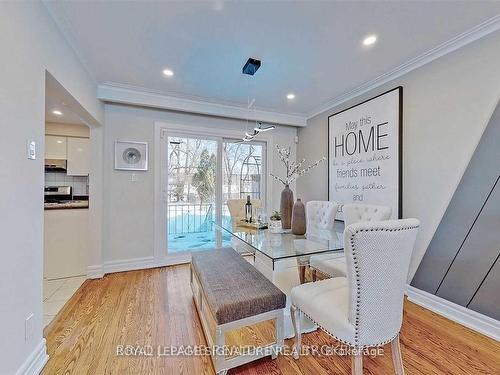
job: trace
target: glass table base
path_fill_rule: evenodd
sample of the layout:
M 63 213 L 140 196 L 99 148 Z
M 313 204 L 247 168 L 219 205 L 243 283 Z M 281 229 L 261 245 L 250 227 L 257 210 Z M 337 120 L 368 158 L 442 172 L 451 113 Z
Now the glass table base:
M 291 292 L 292 288 L 301 284 L 300 277 L 300 268 L 304 266 L 298 264 L 297 259 L 287 259 L 286 261 L 280 262 L 279 267 L 275 267 L 274 270 L 269 265 L 266 259 L 261 259 L 257 252 L 254 262 L 254 266 L 271 281 L 286 294 L 286 305 L 284 313 L 284 338 L 291 338 L 295 336 L 294 328 L 292 322 L 290 309 L 291 303 Z M 316 330 L 317 326 L 310 321 L 307 317 L 303 316 L 300 324 L 302 333 L 308 333 Z

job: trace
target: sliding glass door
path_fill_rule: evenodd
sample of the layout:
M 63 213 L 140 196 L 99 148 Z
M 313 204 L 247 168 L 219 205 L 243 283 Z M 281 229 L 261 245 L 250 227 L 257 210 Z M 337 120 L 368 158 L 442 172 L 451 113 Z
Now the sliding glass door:
M 261 200 L 263 208 L 265 205 L 265 190 L 266 185 L 265 172 L 266 162 L 265 158 L 266 154 L 266 142 L 242 142 L 238 140 L 223 139 L 223 188 L 222 201 L 223 217 L 229 217 L 229 212 L 227 208 L 227 199 L 245 199 L 249 196 L 253 199 Z
M 183 251 L 200 250 L 216 246 L 213 228 L 213 221 L 216 216 L 216 191 L 218 140 L 190 137 L 174 137 L 168 137 L 168 175 L 167 214 L 168 252 L 173 253 Z
M 254 199 L 260 199 L 265 206 L 266 188 L 265 174 L 266 162 L 266 142 L 242 142 L 238 140 L 219 137 L 209 137 L 201 135 L 170 133 L 167 138 L 165 154 L 167 159 L 166 178 L 162 180 L 162 189 L 165 193 L 166 205 L 166 218 L 167 254 L 172 255 L 195 251 L 201 251 L 230 244 L 230 238 L 222 238 L 219 231 L 215 231 L 214 222 L 220 222 L 229 216 L 226 203 L 228 199 L 246 199 L 247 195 Z

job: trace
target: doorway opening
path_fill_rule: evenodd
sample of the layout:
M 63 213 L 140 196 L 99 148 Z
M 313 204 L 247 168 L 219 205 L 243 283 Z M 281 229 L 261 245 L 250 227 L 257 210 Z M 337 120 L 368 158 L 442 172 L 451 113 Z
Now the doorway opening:
M 90 245 L 89 210 L 89 178 L 91 153 L 90 148 L 90 129 L 80 114 L 84 109 L 53 76 L 47 73 L 46 78 L 45 103 L 44 193 L 43 304 L 43 319 L 44 327 L 48 326 L 67 302 L 79 288 L 87 278 L 88 256 Z

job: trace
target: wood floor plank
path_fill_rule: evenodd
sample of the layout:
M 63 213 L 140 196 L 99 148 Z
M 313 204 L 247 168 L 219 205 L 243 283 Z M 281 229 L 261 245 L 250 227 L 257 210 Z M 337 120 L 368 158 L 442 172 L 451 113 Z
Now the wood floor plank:
M 99 280 L 87 280 L 67 303 L 49 326 L 44 330 L 50 358 L 42 373 L 48 375 L 94 374 L 99 375 L 137 374 L 166 375 L 213 375 L 214 371 L 209 356 L 158 356 L 158 347 L 207 345 L 189 287 L 189 267 L 185 265 L 111 274 Z M 451 374 L 462 375 L 500 375 L 500 343 L 488 338 L 410 302 L 405 301 L 401 343 L 404 366 L 407 375 L 438 375 Z M 266 374 L 281 375 L 313 375 L 351 374 L 351 360 L 349 356 L 307 355 L 296 361 L 290 356 L 280 356 L 275 360 L 265 358 L 229 371 L 229 374 L 248 375 Z M 384 346 L 384 355 L 364 358 L 364 374 L 381 375 L 393 374 L 390 345 Z M 303 335 L 303 344 L 311 346 L 329 345 L 333 347 L 340 344 L 320 331 Z M 154 356 L 117 356 L 117 345 L 128 345 L 154 349 Z M 259 335 L 268 334 L 272 329 L 271 324 L 269 328 L 257 327 L 232 334 L 231 339 L 248 338 L 259 342 Z M 292 345 L 292 341 L 287 339 L 286 344 Z

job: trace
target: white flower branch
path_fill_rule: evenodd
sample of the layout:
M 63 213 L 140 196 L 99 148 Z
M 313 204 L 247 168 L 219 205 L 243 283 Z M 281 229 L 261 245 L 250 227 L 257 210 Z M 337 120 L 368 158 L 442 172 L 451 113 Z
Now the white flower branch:
M 286 183 L 283 179 L 279 177 L 274 175 L 275 174 L 270 173 L 271 177 L 272 177 L 277 181 L 281 182 L 282 184 L 286 185 Z
M 281 148 L 277 144 L 276 146 L 277 152 L 286 169 L 286 176 L 284 179 L 277 176 L 271 173 L 270 174 L 275 180 L 280 182 L 286 186 L 290 184 L 294 181 L 299 177 L 309 172 L 309 171 L 317 166 L 327 158 L 324 157 L 314 163 L 303 169 L 300 169 L 306 160 L 304 159 L 297 163 L 290 160 L 290 155 L 291 151 L 290 147 L 286 148 L 287 147 Z
M 293 177 L 293 174 L 297 173 L 297 172 L 301 166 L 302 166 L 305 161 L 305 159 L 303 159 L 298 163 L 297 164 L 293 162 L 292 165 L 293 165 L 291 174 Z

